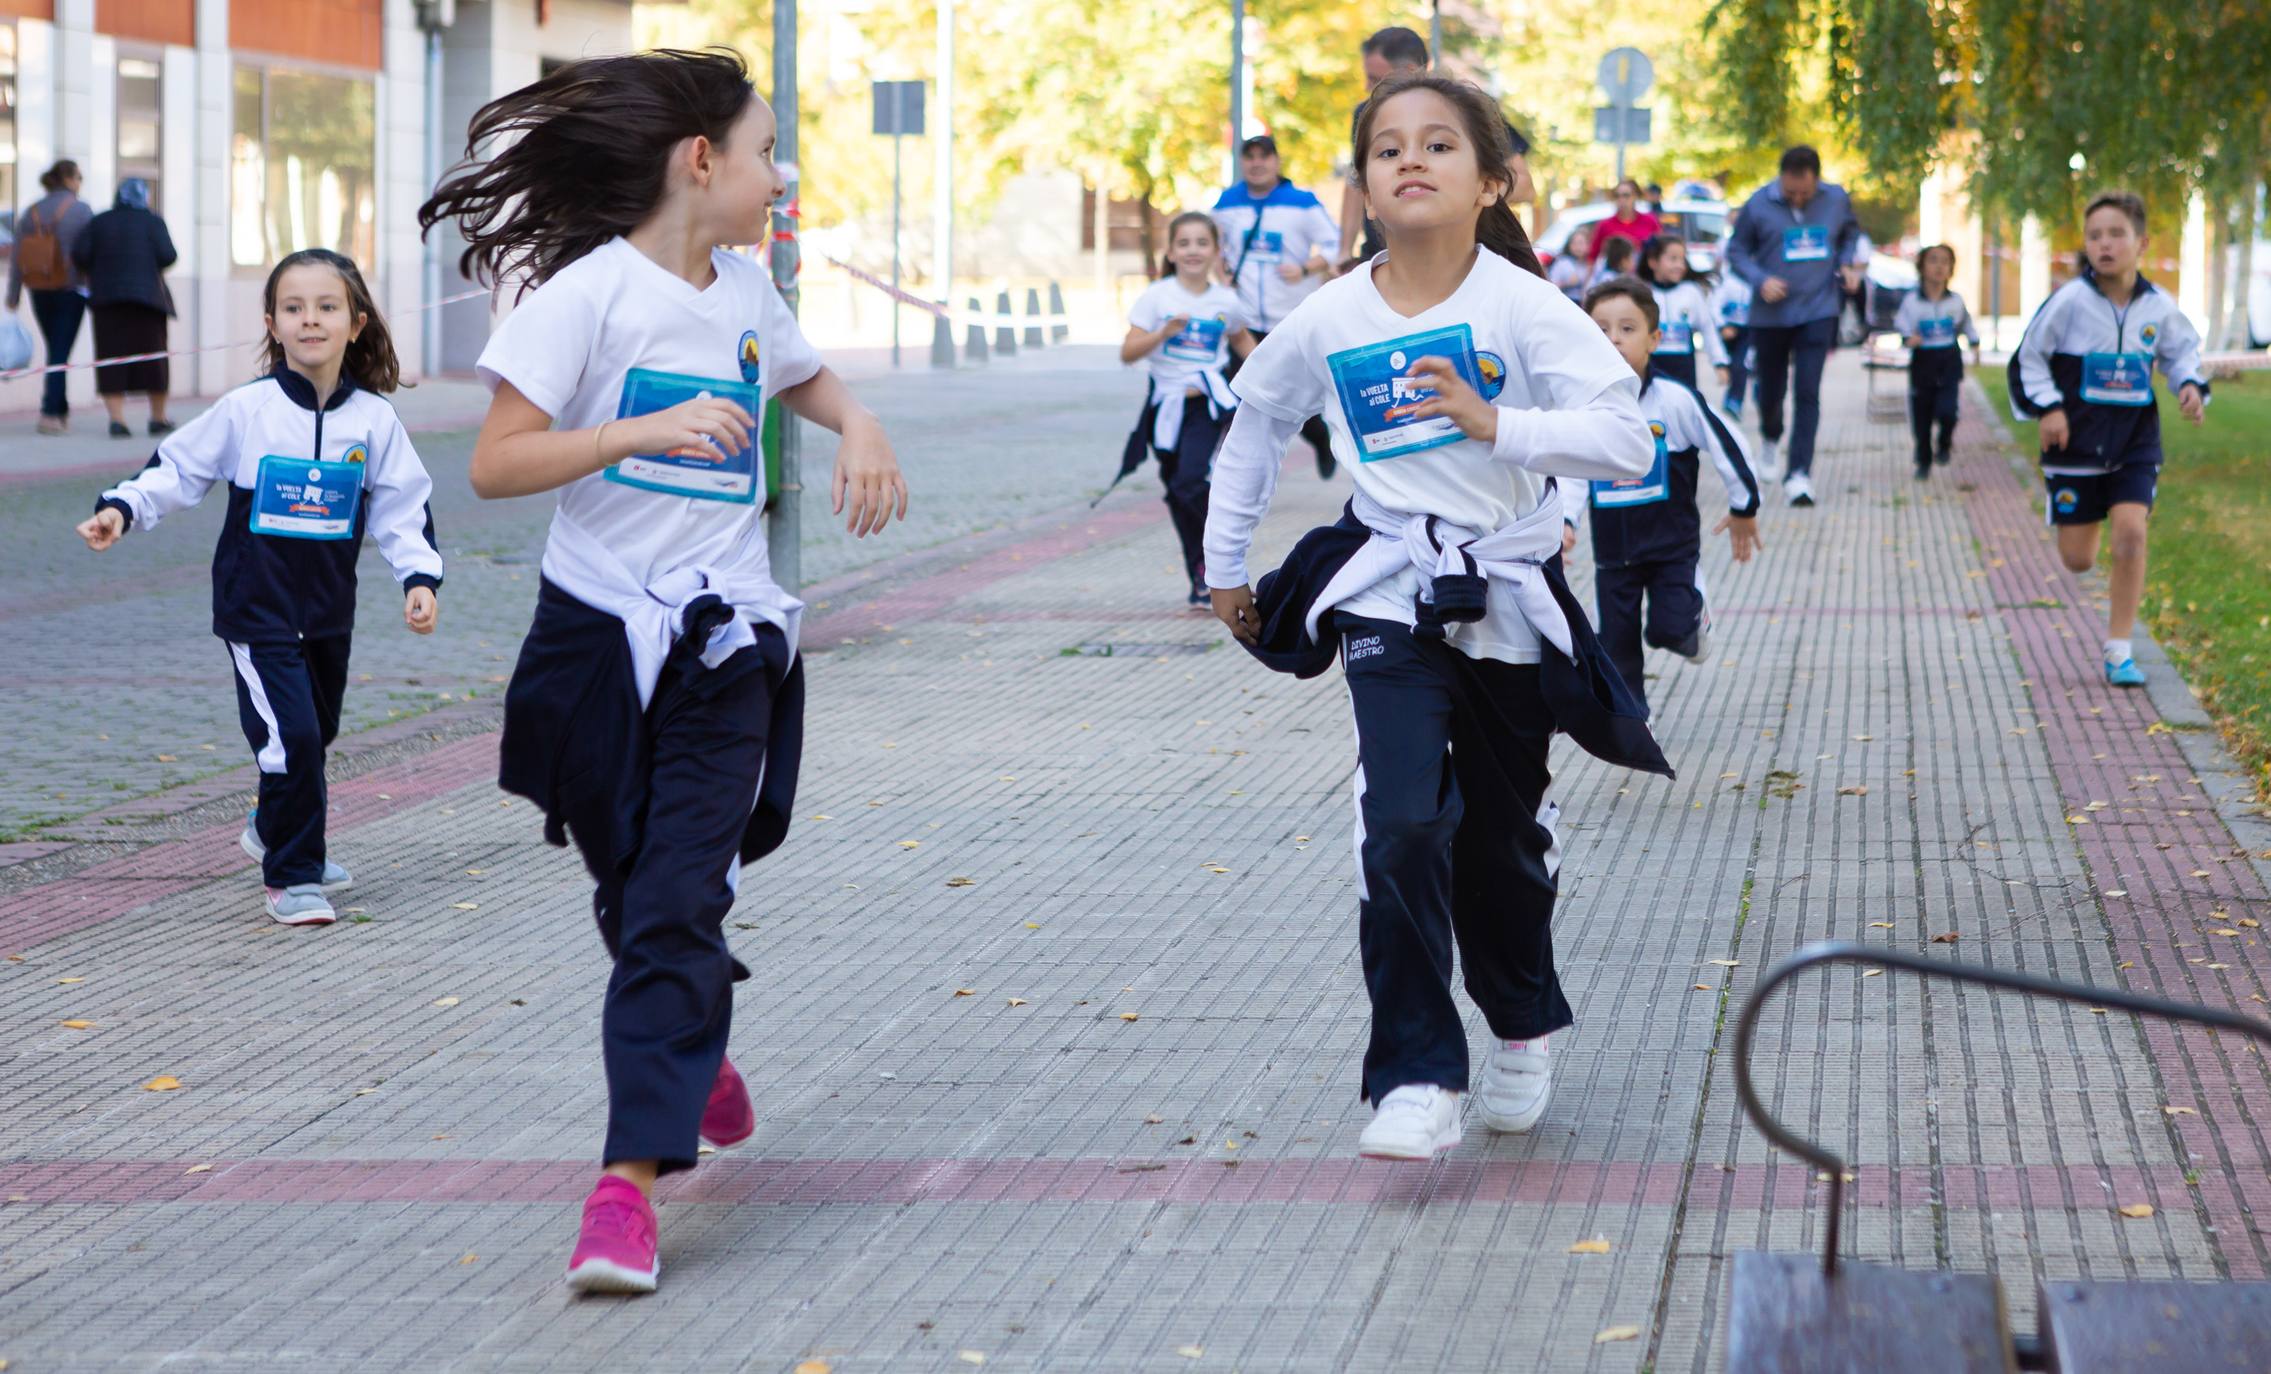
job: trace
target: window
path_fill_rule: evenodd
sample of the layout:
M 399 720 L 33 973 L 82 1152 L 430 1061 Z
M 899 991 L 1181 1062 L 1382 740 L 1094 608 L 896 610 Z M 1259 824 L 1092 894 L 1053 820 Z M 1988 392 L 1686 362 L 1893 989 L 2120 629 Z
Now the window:
M 121 56 L 117 67 L 117 174 L 120 180 L 139 176 L 151 187 L 151 209 L 162 214 L 162 67 L 156 59 L 142 56 Z
M 238 66 L 234 74 L 229 238 L 232 262 L 238 267 L 264 268 L 290 252 L 315 246 L 336 250 L 368 266 L 375 257 L 375 91 L 371 81 L 299 69 Z
M 12 222 L 18 203 L 19 182 L 17 173 L 16 120 L 17 83 L 16 46 L 16 30 L 13 23 L 0 20 L 0 217 Z M 0 234 L 0 242 L 12 243 L 12 235 Z

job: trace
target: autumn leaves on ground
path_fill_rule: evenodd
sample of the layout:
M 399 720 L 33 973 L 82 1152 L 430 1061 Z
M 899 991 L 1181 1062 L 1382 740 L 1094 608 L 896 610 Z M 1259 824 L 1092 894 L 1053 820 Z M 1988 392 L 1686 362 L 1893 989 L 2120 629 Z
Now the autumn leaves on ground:
M 2150 631 L 2178 664 L 2254 781 L 2259 798 L 2271 802 L 2271 376 L 2252 372 L 2216 381 L 2206 422 L 2197 428 L 2183 422 L 2164 388 L 2161 410 L 2166 463 L 2153 514 L 2144 614 Z M 1999 413 L 2008 415 L 2006 381 L 1999 371 L 1984 368 L 1979 377 Z M 2011 428 L 2025 451 L 2034 451 L 2034 425 L 2014 422 Z

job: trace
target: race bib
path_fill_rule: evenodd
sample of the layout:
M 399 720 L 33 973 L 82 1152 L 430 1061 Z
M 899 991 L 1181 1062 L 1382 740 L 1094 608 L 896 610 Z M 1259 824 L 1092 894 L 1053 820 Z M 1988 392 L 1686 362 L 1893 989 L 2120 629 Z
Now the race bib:
M 366 464 L 346 461 L 315 461 L 272 455 L 263 457 L 258 467 L 249 528 L 256 534 L 315 540 L 346 540 L 354 536 Z
M 2082 400 L 2095 404 L 2129 407 L 2146 407 L 2154 403 L 2150 380 L 2152 362 L 2150 354 L 2126 352 L 2094 352 L 2085 354 L 2082 379 Z
M 1692 323 L 1684 321 L 1667 321 L 1662 325 L 1659 343 L 1654 351 L 1659 354 L 1686 355 L 1692 354 L 1694 350 Z
M 1829 231 L 1827 225 L 1793 225 L 1782 230 L 1783 260 L 1787 263 L 1826 261 L 1830 253 Z
M 1921 318 L 1919 325 L 1920 346 L 1927 348 L 1954 347 L 1957 336 L 1957 321 L 1953 316 L 1929 317 Z
M 749 504 L 755 503 L 760 474 L 755 437 L 761 430 L 763 401 L 761 386 L 750 383 L 701 378 L 633 368 L 626 376 L 616 418 L 621 419 L 657 413 L 692 399 L 711 397 L 736 401 L 751 416 L 751 443 L 721 460 L 707 454 L 643 454 L 630 456 L 603 471 L 607 481 L 684 497 Z
M 1659 421 L 1649 421 L 1654 438 L 1655 456 L 1650 470 L 1643 477 L 1612 480 L 1593 480 L 1590 484 L 1590 503 L 1597 509 L 1616 509 L 1664 502 L 1669 499 L 1668 456 L 1663 424 Z
M 1739 328 L 1747 325 L 1750 305 L 1748 300 L 1728 299 L 1720 306 L 1720 317 L 1723 324 Z
M 1412 411 L 1437 394 L 1422 382 L 1404 375 L 1421 358 L 1444 357 L 1479 395 L 1485 391 L 1469 325 L 1461 324 L 1329 355 L 1327 362 L 1360 459 L 1370 463 L 1460 442 L 1466 437 L 1449 416 L 1415 417 Z
M 1276 264 L 1283 258 L 1283 236 L 1281 231 L 1267 230 L 1256 233 L 1246 255 L 1246 261 L 1258 264 Z
M 1202 320 L 1194 318 L 1188 322 L 1184 330 L 1167 340 L 1162 347 L 1162 356 L 1177 361 L 1210 364 L 1218 361 L 1228 327 L 1226 321 L 1220 318 Z

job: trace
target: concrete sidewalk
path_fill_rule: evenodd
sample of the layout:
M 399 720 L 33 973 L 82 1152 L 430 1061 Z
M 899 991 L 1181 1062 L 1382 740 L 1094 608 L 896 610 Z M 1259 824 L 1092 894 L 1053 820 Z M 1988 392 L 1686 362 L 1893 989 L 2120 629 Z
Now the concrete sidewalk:
M 757 975 L 740 995 L 733 1047 L 760 1105 L 757 1138 L 665 1186 L 663 1291 L 639 1302 L 570 1301 L 559 1282 L 602 1121 L 596 1021 L 606 970 L 575 859 L 541 845 L 536 816 L 492 787 L 495 741 L 480 718 L 372 753 L 333 788 L 335 853 L 362 878 L 338 927 L 288 931 L 259 916 L 254 874 L 234 846 L 243 796 L 213 795 L 144 842 L 59 850 L 40 880 L 0 890 L 0 1349 L 10 1372 L 205 1367 L 432 1369 L 1232 1370 L 1721 1369 L 1730 1256 L 1819 1243 L 1822 1188 L 1738 1118 L 1728 1072 L 1729 1014 L 1763 967 L 1808 940 L 1839 937 L 2256 1010 L 2271 972 L 2260 824 L 2184 751 L 2214 757 L 2189 720 L 2097 683 L 2094 587 L 2059 570 L 2029 485 L 1972 396 L 1953 469 L 1913 486 L 1901 426 L 1867 420 L 1859 370 L 1834 363 L 1816 511 L 1768 507 L 1763 561 L 1734 570 L 1711 548 L 1718 663 L 1656 657 L 1650 691 L 1679 781 L 1643 780 L 1558 749 L 1567 849 L 1558 941 L 1578 1026 L 1557 1039 L 1554 1107 L 1531 1137 L 1470 1136 L 1437 1165 L 1357 1162 L 1356 1072 L 1368 1016 L 1354 945 L 1346 702 L 1334 675 L 1306 684 L 1263 673 L 1179 601 L 1173 540 L 1150 486 L 841 586 L 810 630 L 812 709 L 799 824 L 781 854 L 750 872 L 728 934 Z M 2271 1258 L 2252 1218 L 2271 1190 L 2261 1061 L 2205 1034 L 1848 968 L 1802 979 L 1765 1012 L 1760 1084 L 1795 1126 L 1853 1157 L 1849 1246 L 1867 1258 L 2001 1273 L 2023 1326 L 2037 1275 L 2259 1277 Z M 1306 474 L 1304 452 L 1283 483 L 1257 568 L 1346 496 Z

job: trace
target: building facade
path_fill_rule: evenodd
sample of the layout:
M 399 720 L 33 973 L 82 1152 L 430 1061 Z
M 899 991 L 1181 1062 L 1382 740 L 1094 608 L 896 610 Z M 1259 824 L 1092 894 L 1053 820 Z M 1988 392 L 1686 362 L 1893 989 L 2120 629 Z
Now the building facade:
M 123 177 L 145 177 L 181 257 L 168 276 L 179 317 L 171 334 L 174 348 L 211 350 L 175 361 L 175 390 L 211 395 L 244 380 L 254 362 L 246 344 L 262 334 L 260 288 L 275 260 L 301 247 L 332 247 L 359 262 L 392 325 L 406 378 L 470 364 L 489 332 L 487 302 L 473 301 L 433 330 L 421 306 L 466 286 L 455 270 L 456 243 L 422 244 L 414 215 L 437 171 L 462 155 L 461 132 L 481 103 L 535 79 L 552 64 L 631 47 L 630 0 L 111 0 L 0 0 L 0 213 L 11 215 L 39 195 L 38 175 L 62 157 L 81 164 L 84 199 L 97 210 L 110 206 Z M 30 408 L 31 384 L 21 381 L 0 395 L 0 411 Z M 91 376 L 77 375 L 73 391 L 91 395 Z M 78 358 L 92 356 L 83 331 Z

